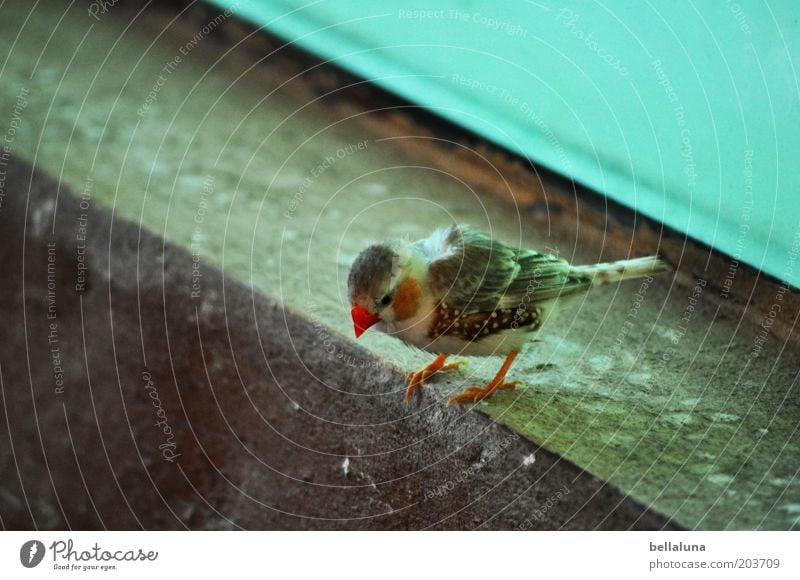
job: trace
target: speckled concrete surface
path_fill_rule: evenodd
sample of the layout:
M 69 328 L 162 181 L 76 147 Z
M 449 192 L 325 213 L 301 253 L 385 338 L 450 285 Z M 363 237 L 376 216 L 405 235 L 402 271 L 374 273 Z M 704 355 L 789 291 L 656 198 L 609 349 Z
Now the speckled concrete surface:
M 184 275 L 192 255 L 129 223 L 111 220 L 106 211 L 80 209 L 80 198 L 61 187 L 58 213 L 54 217 L 56 182 L 30 173 L 28 166 L 13 162 L 8 174 L 9 200 L 0 213 L 0 259 L 15 275 L 2 278 L 0 311 L 6 331 L 0 344 L 1 412 L 9 427 L 0 431 L 0 520 L 5 528 L 74 529 L 116 528 L 185 529 L 671 529 L 673 525 L 593 476 L 476 413 L 455 413 L 437 405 L 409 415 L 391 388 L 402 381 L 402 373 L 365 350 L 305 319 L 286 312 L 279 304 L 213 268 L 204 269 L 202 296 L 194 299 L 192 282 Z M 76 252 L 80 222 L 93 231 L 81 255 Z M 79 263 L 85 264 L 83 288 L 76 293 Z M 332 368 L 331 352 L 345 361 Z
M 364 245 L 387 235 L 419 237 L 439 225 L 461 220 L 489 229 L 508 242 L 551 249 L 577 262 L 625 256 L 630 248 L 583 244 L 576 216 L 547 213 L 545 220 L 490 201 L 458 178 L 401 153 L 396 140 L 377 138 L 362 121 L 371 114 L 354 105 L 350 117 L 326 107 L 326 99 L 299 81 L 287 81 L 287 63 L 253 66 L 252 55 L 208 37 L 174 63 L 205 17 L 201 11 L 167 26 L 164 14 L 143 15 L 129 28 L 123 10 L 107 14 L 97 23 L 76 7 L 65 16 L 51 7 L 40 7 L 17 38 L 5 33 L 0 40 L 11 55 L 1 73 L 0 106 L 9 120 L 23 89 L 25 104 L 11 149 L 100 203 L 195 254 L 184 267 L 186 284 L 200 273 L 200 293 L 211 264 L 269 296 L 339 342 L 351 335 L 344 293 L 347 265 Z M 757 356 L 761 328 L 729 317 L 719 307 L 718 289 L 724 281 L 711 279 L 697 293 L 665 276 L 646 287 L 634 282 L 590 293 L 547 324 L 538 343 L 521 357 L 511 373 L 526 386 L 480 405 L 479 410 L 689 528 L 786 529 L 799 525 L 797 358 L 784 340 L 769 334 Z M 362 370 L 352 375 L 354 389 L 380 384 L 381 401 L 398 409 L 398 423 L 441 410 L 442 400 L 463 386 L 488 379 L 501 361 L 474 358 L 464 371 L 435 382 L 420 406 L 401 413 L 402 382 Z M 393 368 L 412 369 L 428 359 L 384 336 L 367 333 L 360 344 Z M 17 30 L 26 13 L 20 7 L 4 6 L 3 30 Z M 341 352 L 333 348 L 324 377 L 331 381 L 342 370 Z M 287 338 L 296 349 L 312 348 L 302 334 Z M 549 228 L 551 221 L 574 224 L 574 228 Z M 454 421 L 464 413 L 450 408 L 445 416 Z

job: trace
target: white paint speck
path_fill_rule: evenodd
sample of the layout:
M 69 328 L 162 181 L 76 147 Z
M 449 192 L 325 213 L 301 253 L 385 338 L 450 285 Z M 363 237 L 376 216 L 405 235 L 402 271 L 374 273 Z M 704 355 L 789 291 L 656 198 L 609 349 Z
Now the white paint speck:
M 716 485 L 724 486 L 730 484 L 733 479 L 731 476 L 724 474 L 714 474 L 707 476 L 707 480 L 712 483 Z
M 522 465 L 527 467 L 528 466 L 533 465 L 535 462 L 535 456 L 533 453 L 523 458 Z
M 389 190 L 384 184 L 376 182 L 368 183 L 363 187 L 363 191 L 368 194 L 373 195 L 379 195 L 384 193 Z
M 342 463 L 341 467 L 342 467 L 343 474 L 346 476 L 349 474 L 350 466 L 350 462 L 349 457 L 346 457 Z
M 673 344 L 681 340 L 682 334 L 674 329 L 659 326 L 655 326 L 653 330 L 659 337 L 673 343 Z
M 641 372 L 637 373 L 631 373 L 626 377 L 626 381 L 631 384 L 636 386 L 647 387 L 653 379 L 652 374 L 647 372 Z
M 610 356 L 602 355 L 598 355 L 590 358 L 589 363 L 594 370 L 601 372 L 608 371 L 613 365 L 613 361 Z

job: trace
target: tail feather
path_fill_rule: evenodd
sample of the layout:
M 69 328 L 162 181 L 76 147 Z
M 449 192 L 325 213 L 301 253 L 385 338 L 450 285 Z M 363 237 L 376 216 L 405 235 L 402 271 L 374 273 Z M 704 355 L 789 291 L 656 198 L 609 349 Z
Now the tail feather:
M 669 271 L 670 267 L 664 260 L 657 256 L 644 257 L 590 265 L 572 266 L 569 274 L 584 278 L 590 278 L 592 286 L 612 283 L 623 280 L 641 278 Z

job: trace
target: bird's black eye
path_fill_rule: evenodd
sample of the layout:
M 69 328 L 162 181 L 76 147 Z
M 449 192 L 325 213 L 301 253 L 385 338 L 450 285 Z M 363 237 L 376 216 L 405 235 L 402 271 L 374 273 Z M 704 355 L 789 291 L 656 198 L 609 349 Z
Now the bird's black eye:
M 391 294 L 388 293 L 384 295 L 380 301 L 380 305 L 386 306 L 391 302 L 392 298 Z

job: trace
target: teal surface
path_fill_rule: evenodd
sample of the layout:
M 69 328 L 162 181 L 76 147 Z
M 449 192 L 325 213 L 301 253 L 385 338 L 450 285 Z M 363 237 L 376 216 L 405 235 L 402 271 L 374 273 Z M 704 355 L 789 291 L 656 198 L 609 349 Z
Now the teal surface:
M 798 70 L 800 63 L 800 11 L 793 0 L 760 3 L 732 2 L 585 3 L 456 1 L 359 2 L 354 0 L 303 2 L 291 0 L 213 0 L 217 4 L 326 59 L 599 192 L 795 286 L 800 286 L 800 114 Z

